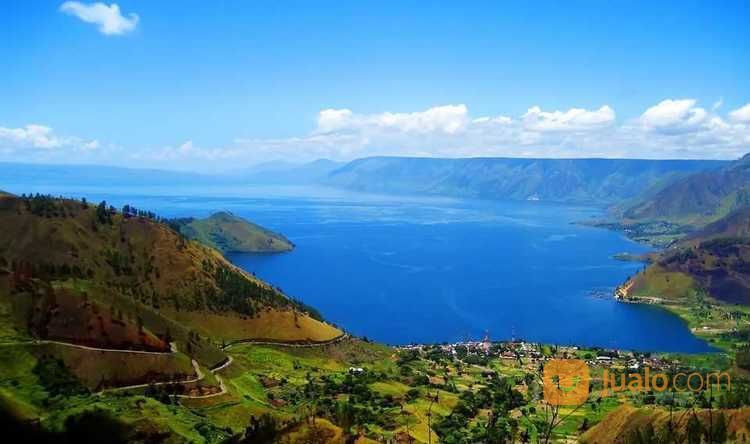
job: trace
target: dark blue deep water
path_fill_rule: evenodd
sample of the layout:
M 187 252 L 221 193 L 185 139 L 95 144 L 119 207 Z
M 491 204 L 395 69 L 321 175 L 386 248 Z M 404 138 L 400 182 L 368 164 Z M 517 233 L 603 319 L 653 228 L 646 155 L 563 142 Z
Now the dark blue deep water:
M 615 252 L 646 252 L 646 248 L 628 240 L 618 233 L 572 223 L 602 215 L 598 209 L 533 202 L 506 202 L 427 198 L 401 198 L 354 194 L 320 189 L 259 188 L 255 189 L 179 190 L 56 190 L 67 196 L 87 196 L 91 202 L 104 198 L 117 206 L 127 203 L 156 211 L 165 216 L 206 216 L 212 211 L 227 210 L 288 236 L 296 245 L 294 252 L 274 255 L 233 254 L 230 260 L 320 310 L 326 318 L 353 333 L 386 343 L 439 342 L 482 337 L 487 331 L 494 340 L 520 338 L 533 341 L 644 350 L 695 352 L 711 350 L 709 346 L 691 335 L 684 322 L 658 307 L 616 303 L 611 296 L 613 288 L 644 265 L 612 259 Z M 38 190 L 7 187 L 19 193 Z

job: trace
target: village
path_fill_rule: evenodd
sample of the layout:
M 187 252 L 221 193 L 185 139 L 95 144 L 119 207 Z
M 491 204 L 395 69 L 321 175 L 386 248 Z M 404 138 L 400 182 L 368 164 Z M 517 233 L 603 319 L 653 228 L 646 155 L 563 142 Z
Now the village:
M 679 359 L 668 359 L 654 354 L 614 349 L 589 348 L 567 345 L 549 345 L 518 340 L 504 341 L 491 341 L 486 334 L 480 342 L 471 340 L 440 344 L 414 344 L 396 347 L 405 351 L 411 350 L 426 354 L 434 353 L 436 348 L 446 355 L 470 364 L 486 365 L 489 361 L 499 359 L 503 365 L 521 364 L 538 366 L 552 359 L 581 359 L 591 368 L 609 368 L 638 372 L 646 368 L 653 370 L 679 369 L 680 363 Z

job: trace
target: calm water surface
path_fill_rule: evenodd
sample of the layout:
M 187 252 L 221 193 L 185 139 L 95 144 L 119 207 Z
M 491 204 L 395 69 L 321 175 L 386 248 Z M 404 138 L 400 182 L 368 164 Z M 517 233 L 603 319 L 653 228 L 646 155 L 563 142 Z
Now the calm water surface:
M 356 194 L 321 189 L 265 188 L 178 190 L 111 190 L 95 188 L 55 190 L 67 196 L 88 196 L 90 202 L 104 198 L 117 206 L 127 203 L 156 211 L 165 216 L 205 216 L 216 210 L 227 210 L 288 236 L 298 247 L 291 253 L 272 255 L 232 254 L 230 260 L 320 310 L 326 318 L 353 333 L 386 343 L 439 342 L 482 337 L 487 331 L 493 339 L 521 338 L 534 341 L 646 350 L 693 352 L 710 350 L 710 346 L 695 338 L 678 318 L 657 307 L 617 303 L 610 297 L 613 288 L 644 265 L 611 259 L 616 252 L 647 252 L 644 246 L 633 243 L 618 233 L 572 224 L 601 214 L 598 209 L 533 202 L 496 202 L 432 198 L 401 198 Z M 33 189 L 5 187 L 17 192 L 38 191 Z

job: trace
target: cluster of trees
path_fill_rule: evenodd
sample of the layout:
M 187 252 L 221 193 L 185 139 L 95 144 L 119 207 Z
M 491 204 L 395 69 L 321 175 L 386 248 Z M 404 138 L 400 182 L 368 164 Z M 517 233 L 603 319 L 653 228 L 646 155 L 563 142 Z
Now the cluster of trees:
M 57 264 L 50 262 L 42 262 L 34 263 L 22 261 L 16 261 L 14 260 L 10 262 L 10 269 L 15 273 L 20 273 L 32 277 L 44 279 L 79 278 L 90 278 L 94 275 L 93 270 L 81 268 L 78 264 L 69 265 L 65 263 L 61 264 Z
M 106 258 L 106 262 L 110 265 L 117 276 L 126 275 L 133 275 L 132 261 L 129 255 L 121 253 L 115 250 L 105 252 Z
M 125 204 L 122 208 L 122 214 L 127 217 L 129 216 L 133 216 L 151 219 L 153 220 L 160 221 L 165 220 L 157 216 L 155 212 L 139 209 L 129 204 Z
M 186 391 L 184 385 L 177 383 L 172 384 L 158 385 L 151 384 L 145 389 L 144 394 L 146 396 L 157 400 L 166 405 L 179 404 L 179 399 L 176 395 L 182 394 Z
M 34 422 L 19 419 L 17 413 L 4 405 L 0 405 L 0 427 L 5 435 L 11 440 L 16 437 L 24 442 L 46 444 L 82 444 L 106 442 L 112 444 L 124 444 L 131 441 L 130 433 L 131 429 L 109 412 L 101 409 L 92 409 L 68 416 L 65 421 L 63 431 L 52 431 L 44 428 L 38 420 Z
M 122 208 L 121 211 L 124 217 L 139 217 L 153 220 L 159 223 L 164 223 L 168 225 L 169 220 L 161 217 L 151 211 L 139 209 L 134 206 L 126 203 Z M 98 204 L 96 211 L 98 221 L 103 224 L 105 223 L 112 224 L 112 215 L 116 214 L 117 210 L 114 206 L 108 205 L 106 201 L 103 201 Z M 85 205 L 85 198 L 83 202 Z
M 243 439 L 240 441 L 241 443 L 266 444 L 274 443 L 279 435 L 279 426 L 276 419 L 271 415 L 266 413 L 259 417 L 251 416 L 249 423 L 245 431 Z
M 461 393 L 458 403 L 451 413 L 436 424 L 434 430 L 441 438 L 441 442 L 450 443 L 499 442 L 509 441 L 512 436 L 518 431 L 518 424 L 516 420 L 508 419 L 510 410 L 524 406 L 527 402 L 522 394 L 513 388 L 516 381 L 512 378 L 495 378 L 490 380 L 489 384 L 476 392 L 466 391 Z M 469 427 L 470 422 L 478 413 L 480 409 L 490 409 L 492 413 L 487 424 Z
M 626 444 L 664 444 L 684 442 L 689 444 L 712 443 L 723 443 L 728 441 L 735 441 L 737 437 L 729 436 L 728 431 L 728 420 L 721 411 L 702 421 L 693 411 L 689 416 L 685 428 L 677 428 L 671 420 L 657 429 L 650 423 L 629 433 L 625 440 Z
M 106 201 L 102 201 L 97 205 L 96 210 L 96 215 L 97 221 L 101 224 L 106 224 L 110 225 L 113 223 L 112 216 L 116 213 L 116 209 L 112 206 L 108 207 Z
M 750 405 L 750 381 L 743 378 L 734 377 L 732 381 L 732 385 L 730 390 L 722 391 L 721 395 L 718 398 L 718 407 L 724 409 L 734 409 Z
M 60 200 L 48 194 L 41 194 L 38 193 L 26 195 L 22 193 L 21 198 L 25 203 L 27 208 L 32 214 L 43 217 L 57 217 L 62 215 L 64 218 L 67 214 L 63 205 L 59 205 Z
M 37 376 L 40 383 L 51 397 L 60 396 L 72 396 L 89 392 L 70 371 L 61 359 L 55 357 L 50 355 L 43 355 L 37 361 L 31 372 Z
M 312 417 L 321 417 L 326 418 L 344 429 L 346 435 L 354 429 L 370 424 L 376 425 L 387 430 L 393 430 L 398 427 L 398 415 L 396 410 L 399 406 L 399 402 L 391 395 L 382 395 L 370 389 L 370 383 L 385 380 L 386 376 L 380 373 L 368 371 L 354 375 L 350 374 L 339 380 L 332 376 L 324 375 L 317 378 L 307 374 L 307 384 L 300 390 L 285 395 L 285 400 L 296 404 L 307 405 L 301 412 Z M 346 395 L 346 400 L 339 400 L 340 395 Z
M 250 316 L 255 314 L 254 302 L 260 302 L 273 307 L 283 307 L 289 304 L 289 300 L 276 290 L 272 288 L 266 287 L 248 279 L 239 272 L 226 266 L 217 266 L 214 271 L 214 275 L 215 281 L 220 290 L 219 294 L 214 295 L 210 300 L 215 308 L 224 310 L 229 309 Z

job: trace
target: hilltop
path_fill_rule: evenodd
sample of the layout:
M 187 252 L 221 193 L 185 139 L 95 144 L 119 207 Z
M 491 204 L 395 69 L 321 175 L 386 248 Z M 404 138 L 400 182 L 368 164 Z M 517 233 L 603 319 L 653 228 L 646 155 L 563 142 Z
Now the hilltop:
M 182 234 L 187 237 L 205 244 L 225 253 L 271 253 L 291 251 L 295 246 L 290 241 L 280 234 L 271 231 L 227 212 L 218 212 L 205 219 L 185 218 L 171 220 L 170 224 Z

